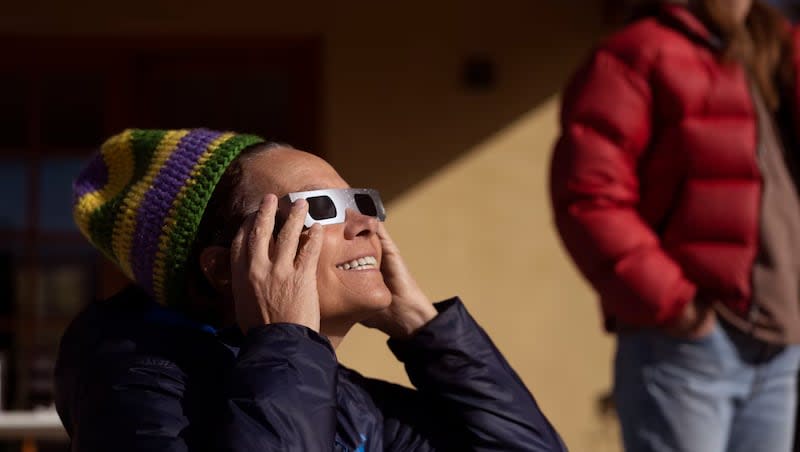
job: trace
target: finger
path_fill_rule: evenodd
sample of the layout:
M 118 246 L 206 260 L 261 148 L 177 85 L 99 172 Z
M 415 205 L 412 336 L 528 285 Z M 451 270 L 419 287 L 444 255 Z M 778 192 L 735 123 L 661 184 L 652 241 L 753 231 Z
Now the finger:
M 297 269 L 307 274 L 316 274 L 323 241 L 323 230 L 321 225 L 315 223 L 308 231 L 307 239 L 298 251 L 295 265 Z
M 399 250 L 391 237 L 388 232 L 383 222 L 379 222 L 377 229 L 377 234 L 380 240 L 384 253 L 399 254 Z
M 392 279 L 400 278 L 400 280 L 410 278 L 410 274 L 397 246 L 389 234 L 383 222 L 378 224 L 377 233 L 380 241 L 382 254 L 380 265 L 381 271 L 385 277 Z
M 254 216 L 252 229 L 250 231 L 248 239 L 248 250 L 250 254 L 250 263 L 258 265 L 270 263 L 269 255 L 270 243 L 274 226 L 277 207 L 277 197 L 273 194 L 267 194 L 263 198 L 258 210 Z
M 306 200 L 300 199 L 295 202 L 292 206 L 289 214 L 278 236 L 276 245 L 277 247 L 275 261 L 277 265 L 293 265 L 297 254 L 300 237 L 308 210 L 308 204 Z
M 249 236 L 253 226 L 254 215 L 246 216 L 231 243 L 230 251 L 231 267 L 233 272 L 235 273 L 246 267 L 246 261 L 249 255 L 249 253 L 245 244 L 248 242 L 244 239 Z

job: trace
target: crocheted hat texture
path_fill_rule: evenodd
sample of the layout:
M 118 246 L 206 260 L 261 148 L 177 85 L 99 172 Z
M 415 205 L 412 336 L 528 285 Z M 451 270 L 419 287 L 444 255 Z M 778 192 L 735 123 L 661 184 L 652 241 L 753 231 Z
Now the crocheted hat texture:
M 260 137 L 205 129 L 179 130 L 140 130 L 130 129 L 108 139 L 78 175 L 73 187 L 73 213 L 76 224 L 89 241 L 159 303 L 174 306 L 182 305 L 187 262 L 202 216 L 215 187 L 229 165 L 241 151 L 264 141 Z

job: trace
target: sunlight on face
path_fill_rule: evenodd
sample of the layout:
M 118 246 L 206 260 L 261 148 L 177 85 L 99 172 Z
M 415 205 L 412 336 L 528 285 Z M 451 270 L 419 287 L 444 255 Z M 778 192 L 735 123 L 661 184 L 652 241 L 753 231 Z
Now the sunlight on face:
M 744 22 L 753 4 L 753 0 L 721 0 L 721 4 L 725 6 L 730 10 L 732 17 L 735 22 L 740 24 Z
M 317 274 L 317 283 L 320 299 L 321 322 L 324 330 L 326 323 L 356 323 L 377 310 L 387 307 L 391 301 L 391 295 L 383 280 L 380 270 L 381 254 L 381 245 L 376 233 L 377 220 L 348 209 L 345 223 L 323 226 L 324 236 Z M 243 164 L 244 173 L 241 188 L 247 205 L 256 206 L 265 193 L 273 193 L 280 197 L 290 192 L 327 188 L 348 188 L 349 186 L 329 164 L 320 158 L 309 153 L 287 148 L 277 148 L 254 156 Z M 361 258 L 378 263 L 372 268 L 350 269 L 348 264 Z

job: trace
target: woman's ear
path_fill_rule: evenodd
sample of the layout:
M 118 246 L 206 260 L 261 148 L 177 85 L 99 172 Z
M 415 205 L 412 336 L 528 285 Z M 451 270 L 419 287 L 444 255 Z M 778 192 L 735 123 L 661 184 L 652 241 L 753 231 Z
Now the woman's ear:
M 219 294 L 227 295 L 231 293 L 231 276 L 230 253 L 230 249 L 220 246 L 210 246 L 203 249 L 199 257 L 199 261 L 200 267 L 206 279 Z

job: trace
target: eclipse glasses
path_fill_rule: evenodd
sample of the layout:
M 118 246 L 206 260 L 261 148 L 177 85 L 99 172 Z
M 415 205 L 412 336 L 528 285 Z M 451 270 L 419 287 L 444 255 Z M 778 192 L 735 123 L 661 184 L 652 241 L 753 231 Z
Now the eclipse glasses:
M 278 210 L 287 214 L 293 202 L 304 198 L 308 204 L 308 212 L 304 221 L 304 227 L 309 228 L 315 223 L 326 225 L 344 223 L 347 209 L 352 209 L 366 216 L 374 217 L 380 221 L 385 221 L 385 209 L 378 191 L 373 189 L 357 188 L 350 188 L 346 189 L 326 189 L 289 193 L 279 199 Z

